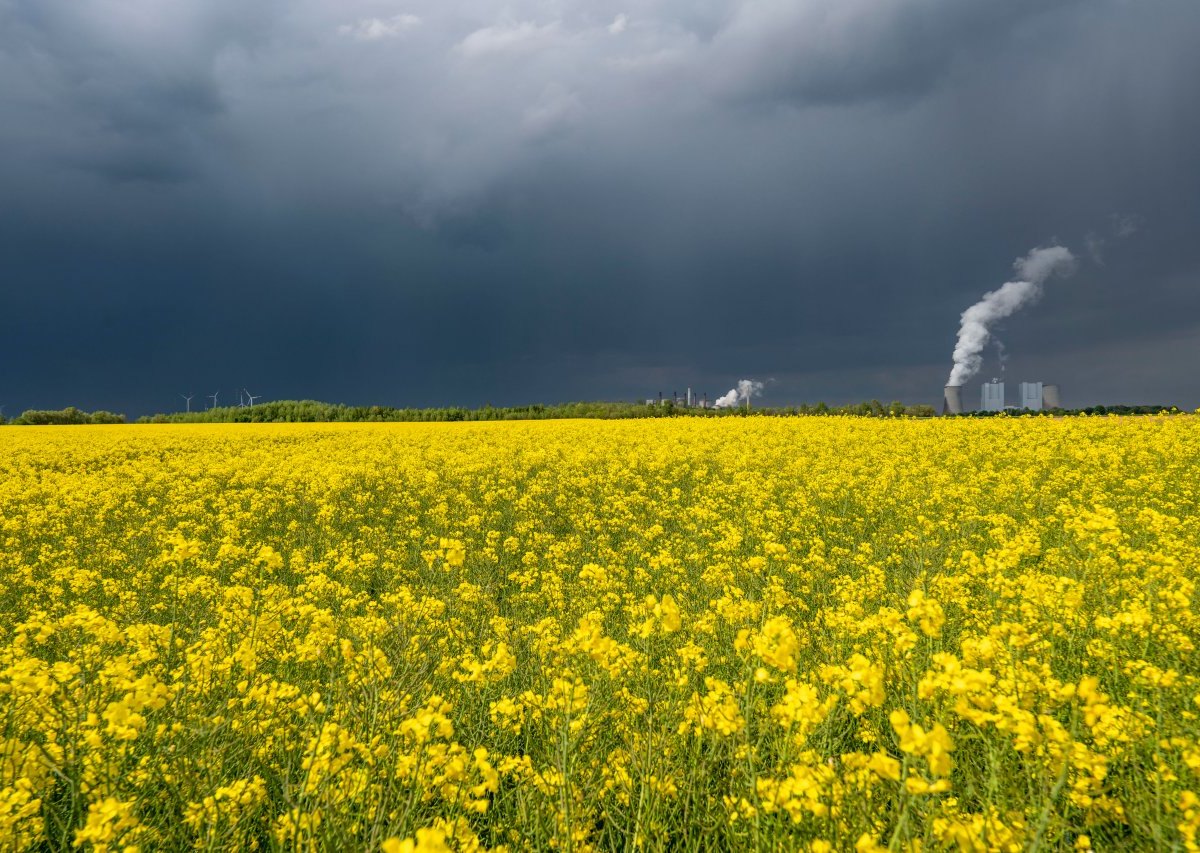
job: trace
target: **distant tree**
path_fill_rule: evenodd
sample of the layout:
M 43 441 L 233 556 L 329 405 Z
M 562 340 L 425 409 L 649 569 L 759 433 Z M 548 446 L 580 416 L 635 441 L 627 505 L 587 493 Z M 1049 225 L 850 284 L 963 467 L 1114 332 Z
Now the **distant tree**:
M 81 425 L 91 423 L 90 417 L 84 412 L 74 407 L 68 407 L 62 410 L 25 410 L 13 423 L 27 425 Z

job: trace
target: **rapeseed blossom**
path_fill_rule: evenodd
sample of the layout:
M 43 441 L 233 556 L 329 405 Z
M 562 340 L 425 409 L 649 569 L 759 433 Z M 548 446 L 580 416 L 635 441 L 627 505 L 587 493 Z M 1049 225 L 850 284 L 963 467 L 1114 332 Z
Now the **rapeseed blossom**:
M 539 849 L 1051 850 L 1200 849 L 1200 485 L 1200 418 L 1181 417 L 959 420 L 749 419 L 447 424 L 180 426 L 3 429 L 0 477 L 0 842 L 4 850 L 341 849 L 414 853 Z

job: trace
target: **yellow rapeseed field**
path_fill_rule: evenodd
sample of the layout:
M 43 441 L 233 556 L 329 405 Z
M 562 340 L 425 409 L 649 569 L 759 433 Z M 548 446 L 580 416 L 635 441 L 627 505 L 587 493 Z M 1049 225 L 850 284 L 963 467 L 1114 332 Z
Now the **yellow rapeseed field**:
M 610 422 L 17 428 L 0 429 L 0 849 L 247 849 L 412 851 L 649 849 L 934 850 L 1200 849 L 1200 604 L 1200 417 L 902 420 L 724 418 Z

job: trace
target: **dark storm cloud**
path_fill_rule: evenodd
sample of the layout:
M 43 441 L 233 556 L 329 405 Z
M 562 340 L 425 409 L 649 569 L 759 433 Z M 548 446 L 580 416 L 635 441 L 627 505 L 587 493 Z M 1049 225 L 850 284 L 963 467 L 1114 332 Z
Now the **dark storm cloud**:
M 0 45 L 8 135 L 36 140 L 46 164 L 94 170 L 99 176 L 121 181 L 177 181 L 193 173 L 199 149 L 212 142 L 208 137 L 213 118 L 225 109 L 215 64 L 224 51 L 254 44 L 270 21 L 270 4 L 240 4 L 229 2 L 167 4 L 140 2 L 68 2 L 61 0 L 10 0 L 0 6 L 3 29 Z
M 1086 260 L 1077 277 L 1049 285 L 1043 302 L 997 329 L 1013 354 L 1009 374 L 1057 380 L 1074 402 L 1156 399 L 1200 405 L 1188 364 L 1200 332 L 1200 111 L 1195 110 L 1200 9 L 1194 2 L 911 0 L 644 0 L 621 7 L 584 2 L 491 4 L 369 0 L 243 3 L 227 0 L 0 0 L 0 331 L 6 343 L 0 402 L 13 408 L 71 403 L 143 411 L 177 405 L 176 392 L 247 386 L 268 395 L 419 404 L 650 395 L 690 384 L 718 395 L 741 377 L 770 378 L 766 402 L 869 397 L 937 400 L 962 310 L 1009 277 L 1013 258 L 1057 238 Z
M 975 0 L 953 3 L 924 0 L 846 0 L 840 3 L 737 3 L 729 22 L 717 35 L 714 42 L 718 87 L 753 99 L 769 101 L 790 100 L 800 104 L 839 103 L 918 95 L 937 85 L 958 63 L 970 63 L 979 52 L 1004 44 L 1029 20 L 1075 5 L 1080 0 L 1016 0 L 1009 2 Z

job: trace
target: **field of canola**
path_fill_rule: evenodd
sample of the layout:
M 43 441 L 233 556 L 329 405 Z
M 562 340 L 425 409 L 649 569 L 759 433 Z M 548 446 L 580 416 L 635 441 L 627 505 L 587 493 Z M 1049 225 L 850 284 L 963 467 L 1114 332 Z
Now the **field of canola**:
M 1200 849 L 1200 602 L 1200 418 L 1188 417 L 899 421 L 828 418 L 449 424 L 15 428 L 0 430 L 0 843 L 7 849 L 512 850 L 941 850 Z

